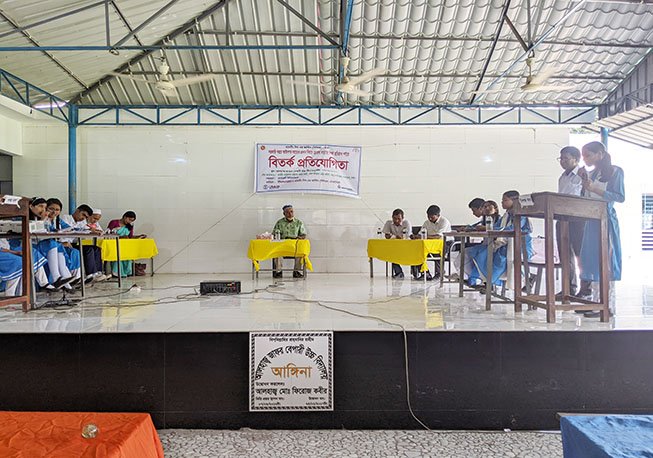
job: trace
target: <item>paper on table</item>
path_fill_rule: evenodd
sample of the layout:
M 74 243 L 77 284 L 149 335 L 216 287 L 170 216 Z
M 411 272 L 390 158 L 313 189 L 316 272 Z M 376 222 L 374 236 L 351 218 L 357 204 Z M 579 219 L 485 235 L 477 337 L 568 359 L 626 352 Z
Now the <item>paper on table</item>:
M 5 195 L 1 201 L 0 200 L 0 204 L 8 205 L 12 205 L 19 206 L 19 202 L 21 198 L 22 197 L 10 195 Z

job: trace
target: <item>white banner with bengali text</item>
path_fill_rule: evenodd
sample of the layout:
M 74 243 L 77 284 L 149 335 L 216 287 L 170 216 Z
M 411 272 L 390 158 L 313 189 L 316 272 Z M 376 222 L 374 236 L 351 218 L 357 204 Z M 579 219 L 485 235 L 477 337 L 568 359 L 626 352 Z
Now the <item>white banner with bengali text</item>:
M 285 192 L 299 192 L 333 194 L 352 197 L 359 197 L 361 153 L 362 148 L 358 146 L 346 146 L 307 144 L 279 144 L 257 143 L 255 152 L 256 160 L 255 193 Z

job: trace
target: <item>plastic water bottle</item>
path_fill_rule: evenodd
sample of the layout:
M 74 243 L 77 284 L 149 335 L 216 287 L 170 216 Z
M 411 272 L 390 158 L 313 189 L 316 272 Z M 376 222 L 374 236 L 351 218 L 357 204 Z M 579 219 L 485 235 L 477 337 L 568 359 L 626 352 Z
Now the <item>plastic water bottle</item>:
M 274 239 L 277 240 L 281 240 L 280 230 L 276 230 L 274 234 Z
M 492 230 L 493 226 L 493 219 L 491 216 L 487 215 L 485 218 L 485 230 L 488 231 Z
M 404 239 L 407 239 L 408 237 L 407 233 L 407 229 L 403 229 L 402 234 L 403 234 L 402 238 Z
M 377 233 L 376 233 L 378 238 L 384 238 L 384 233 L 383 235 L 382 228 L 380 227 L 377 228 Z
M 426 240 L 427 238 L 427 232 L 426 228 L 422 227 L 420 231 L 420 235 L 422 240 Z

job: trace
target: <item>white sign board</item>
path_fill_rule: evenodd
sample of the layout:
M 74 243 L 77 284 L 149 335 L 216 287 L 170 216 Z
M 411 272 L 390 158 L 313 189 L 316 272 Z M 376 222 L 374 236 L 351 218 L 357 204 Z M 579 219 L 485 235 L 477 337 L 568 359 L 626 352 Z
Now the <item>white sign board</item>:
M 304 411 L 333 410 L 333 332 L 251 332 L 250 340 L 249 411 L 283 411 L 287 410 Z
M 530 194 L 526 194 L 524 195 L 520 195 L 519 198 L 519 202 L 521 207 L 526 207 L 535 205 Z
M 277 144 L 257 143 L 255 152 L 256 160 L 255 193 L 285 192 L 298 192 L 332 194 L 353 197 L 359 196 L 360 180 L 361 147 L 306 144 Z

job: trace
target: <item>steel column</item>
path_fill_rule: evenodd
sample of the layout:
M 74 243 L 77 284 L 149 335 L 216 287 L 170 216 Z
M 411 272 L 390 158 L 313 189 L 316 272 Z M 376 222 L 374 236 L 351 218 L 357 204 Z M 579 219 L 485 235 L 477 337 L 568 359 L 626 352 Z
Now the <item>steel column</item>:
M 606 127 L 601 127 L 600 133 L 601 139 L 601 143 L 603 143 L 607 150 L 608 145 L 609 135 L 609 129 L 605 128 Z
M 77 136 L 76 136 L 78 116 L 78 107 L 75 105 L 69 105 L 69 111 L 68 134 L 68 188 L 69 212 L 71 213 L 77 208 L 77 165 L 76 144 Z

